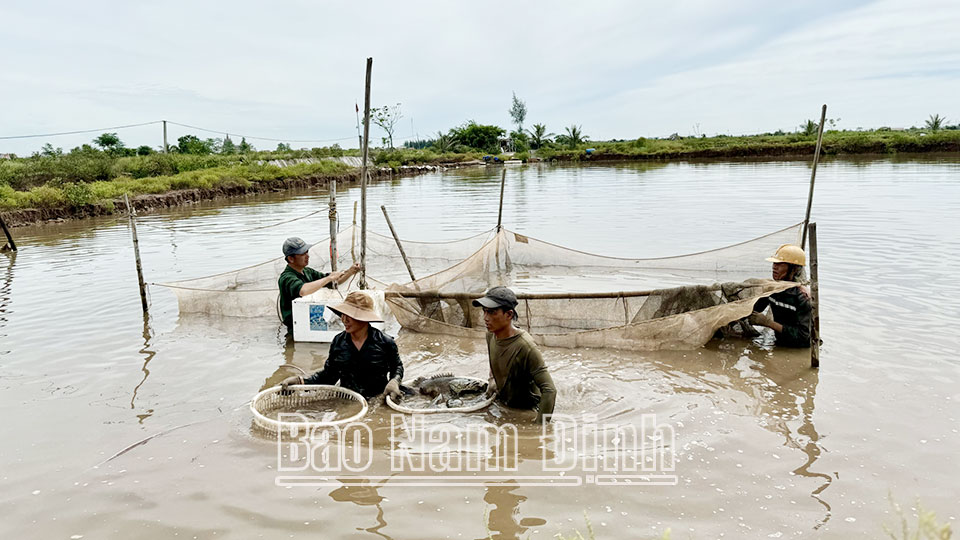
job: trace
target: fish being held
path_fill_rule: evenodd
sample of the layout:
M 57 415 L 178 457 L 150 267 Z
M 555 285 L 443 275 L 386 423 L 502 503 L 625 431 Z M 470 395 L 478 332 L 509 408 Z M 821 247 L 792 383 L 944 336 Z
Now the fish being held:
M 445 400 L 448 408 L 454 408 L 463 406 L 462 397 L 471 394 L 483 394 L 487 389 L 487 383 L 469 378 L 455 376 L 450 373 L 442 373 L 428 377 L 419 377 L 413 382 L 413 386 L 423 395 L 434 398 L 435 403 Z

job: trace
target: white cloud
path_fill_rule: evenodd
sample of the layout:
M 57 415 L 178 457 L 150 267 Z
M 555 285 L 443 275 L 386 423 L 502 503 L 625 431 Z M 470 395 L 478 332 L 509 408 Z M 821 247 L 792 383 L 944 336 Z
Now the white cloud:
M 763 1 L 650 3 L 624 2 L 581 3 L 435 2 L 325 4 L 304 1 L 264 4 L 247 0 L 228 3 L 191 2 L 137 3 L 132 2 L 34 3 L 0 7 L 4 28 L 0 44 L 7 53 L 0 76 L 1 135 L 84 129 L 165 118 L 189 124 L 269 137 L 299 139 L 355 138 L 354 100 L 362 100 L 364 58 L 374 56 L 374 104 L 402 102 L 405 116 L 398 135 L 436 133 L 470 118 L 507 127 L 510 93 L 515 90 L 529 105 L 528 123 L 543 122 L 555 132 L 575 121 L 596 139 L 689 133 L 698 122 L 704 132 L 740 133 L 790 128 L 815 115 L 824 101 L 846 127 L 917 124 L 933 112 L 960 121 L 955 96 L 960 94 L 960 49 L 955 38 L 960 6 L 956 1 L 884 1 L 843 6 L 823 0 L 796 6 L 773 6 Z M 120 134 L 129 145 L 159 144 L 159 129 L 147 128 Z M 31 152 L 47 140 L 0 141 L 0 151 Z M 49 139 L 56 146 L 71 147 L 91 139 L 87 135 Z

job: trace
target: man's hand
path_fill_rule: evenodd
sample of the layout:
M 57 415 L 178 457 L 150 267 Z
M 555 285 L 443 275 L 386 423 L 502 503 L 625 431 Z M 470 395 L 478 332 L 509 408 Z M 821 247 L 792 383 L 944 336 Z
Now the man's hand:
M 489 397 L 497 394 L 497 388 L 496 381 L 494 377 L 489 377 L 487 384 L 487 388 L 485 392 L 485 397 Z
M 303 384 L 303 378 L 299 376 L 290 376 L 282 381 L 280 384 L 281 388 L 280 395 L 288 395 L 291 393 L 287 386 L 294 385 Z
M 396 378 L 392 378 L 386 385 L 384 389 L 384 394 L 388 396 L 395 402 L 399 402 L 402 396 L 402 393 L 400 389 L 399 382 Z
M 774 324 L 776 324 L 773 318 L 769 316 L 759 312 L 753 312 L 748 318 L 748 322 L 754 325 L 767 327 L 772 328 Z

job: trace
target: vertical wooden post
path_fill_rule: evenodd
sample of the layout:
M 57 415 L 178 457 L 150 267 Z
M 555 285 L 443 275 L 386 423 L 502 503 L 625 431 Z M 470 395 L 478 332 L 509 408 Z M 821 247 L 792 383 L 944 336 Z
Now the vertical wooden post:
M 14 240 L 6 224 L 1 215 L 0 216 L 0 226 L 6 238 L 6 245 L 3 247 L 9 246 L 9 249 L 13 251 L 18 251 Z
M 163 149 L 164 153 L 168 153 L 167 130 L 167 121 L 163 119 Z
M 371 78 L 373 58 L 367 58 L 365 82 L 365 99 L 363 133 L 362 159 L 361 174 L 361 245 L 360 247 L 361 253 L 360 259 L 361 269 L 359 286 L 362 290 L 367 288 L 365 260 L 366 262 L 366 235 L 367 223 L 366 200 L 367 176 L 368 175 L 367 164 L 369 148 L 369 129 Z
M 811 367 L 818 368 L 820 355 L 819 347 L 820 343 L 819 306 L 818 252 L 817 251 L 817 244 L 816 223 L 809 223 L 809 248 L 811 279 L 811 305 L 812 309 L 811 318 L 811 327 L 810 331 L 811 339 Z
M 822 107 L 821 117 L 818 129 L 818 135 L 815 150 L 815 154 L 813 163 L 808 197 L 800 247 L 803 248 L 805 245 L 808 232 L 808 228 L 811 212 L 816 172 L 822 145 L 822 139 L 826 117 L 827 106 L 825 103 Z
M 351 232 L 352 233 L 351 240 L 351 259 L 354 264 L 357 262 L 356 251 L 355 253 L 356 239 L 357 210 L 358 201 L 354 201 L 353 210 L 353 216 Z
M 394 228 L 384 205 L 380 205 L 390 231 L 398 247 L 399 251 L 408 271 L 408 273 L 412 281 L 417 281 L 401 242 Z
M 499 207 L 498 216 L 497 227 L 496 229 L 498 233 L 502 226 L 502 216 L 504 197 L 505 182 L 506 170 L 506 166 L 503 166 L 503 169 L 501 177 L 501 186 Z
M 329 208 L 330 232 L 329 236 L 330 240 L 330 262 L 331 273 L 337 270 L 338 253 L 337 236 L 337 214 L 336 191 L 336 179 L 330 180 L 330 195 Z
M 129 223 L 131 227 L 137 273 L 143 313 L 148 313 L 148 305 L 146 293 L 146 288 L 143 277 L 142 267 L 135 219 L 136 215 L 135 209 L 131 206 L 127 195 L 125 193 L 124 198 L 128 213 Z

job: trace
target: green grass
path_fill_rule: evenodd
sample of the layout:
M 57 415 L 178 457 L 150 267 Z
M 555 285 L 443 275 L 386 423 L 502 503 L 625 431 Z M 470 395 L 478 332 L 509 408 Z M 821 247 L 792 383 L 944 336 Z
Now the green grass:
M 252 164 L 240 164 L 214 167 L 168 175 L 162 175 L 137 178 L 130 176 L 120 176 L 113 179 L 84 182 L 51 183 L 26 190 L 15 190 L 11 186 L 0 184 L 0 209 L 8 210 L 34 208 L 79 207 L 91 204 L 97 204 L 107 206 L 124 195 L 159 194 L 180 189 L 246 187 L 258 182 L 323 175 L 345 174 L 350 168 L 342 163 L 333 161 L 323 161 L 318 163 L 297 164 L 286 167 Z

